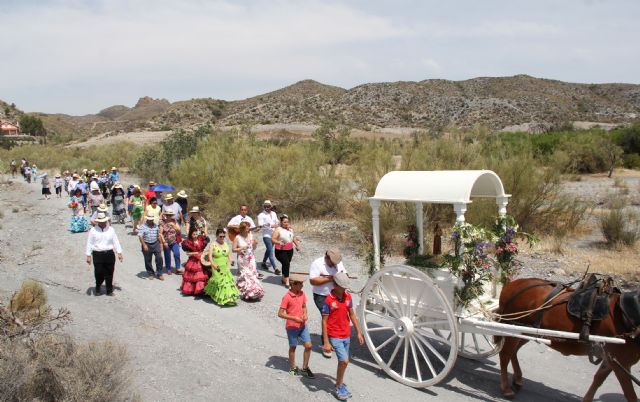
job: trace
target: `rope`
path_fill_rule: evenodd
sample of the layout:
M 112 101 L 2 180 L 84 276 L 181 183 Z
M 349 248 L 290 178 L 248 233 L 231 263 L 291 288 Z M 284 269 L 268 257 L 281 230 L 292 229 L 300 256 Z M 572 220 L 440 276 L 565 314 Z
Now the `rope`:
M 554 307 L 559 304 L 550 305 L 552 301 L 567 291 L 563 288 L 560 292 L 545 302 L 540 306 L 534 309 L 522 311 L 511 313 L 502 314 L 496 313 L 485 308 L 480 310 L 485 314 L 485 317 L 490 319 L 494 321 L 515 321 L 528 316 L 536 312 L 547 310 Z

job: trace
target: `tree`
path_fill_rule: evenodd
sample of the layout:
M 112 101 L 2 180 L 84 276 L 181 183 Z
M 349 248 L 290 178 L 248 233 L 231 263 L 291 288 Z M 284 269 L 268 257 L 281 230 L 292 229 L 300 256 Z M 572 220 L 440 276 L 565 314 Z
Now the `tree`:
M 42 121 L 39 117 L 31 115 L 25 114 L 21 116 L 19 121 L 20 125 L 20 130 L 25 133 L 35 136 L 46 136 L 46 131 L 44 125 Z

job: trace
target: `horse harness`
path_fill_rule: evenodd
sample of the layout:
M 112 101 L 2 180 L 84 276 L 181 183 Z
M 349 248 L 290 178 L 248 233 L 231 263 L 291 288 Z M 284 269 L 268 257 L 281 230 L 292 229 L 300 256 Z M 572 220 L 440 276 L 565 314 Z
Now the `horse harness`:
M 588 341 L 591 326 L 593 321 L 599 321 L 605 319 L 609 314 L 609 299 L 612 293 L 620 293 L 619 289 L 613 286 L 613 279 L 609 277 L 601 277 L 595 274 L 590 274 L 583 279 L 567 299 L 555 303 L 551 302 L 562 293 L 571 288 L 577 281 L 563 284 L 559 282 L 547 281 L 531 285 L 519 290 L 504 303 L 503 308 L 525 292 L 533 288 L 543 286 L 553 286 L 553 290 L 547 295 L 541 306 L 529 314 L 536 314 L 534 321 L 531 325 L 536 328 L 540 328 L 545 312 L 554 307 L 566 303 L 568 314 L 582 321 L 582 326 L 579 337 L 579 341 Z M 625 327 L 627 320 L 633 324 L 633 330 L 640 334 L 640 294 L 633 293 L 635 297 L 621 297 L 620 305 L 625 319 Z M 628 313 L 625 313 L 625 304 L 627 307 Z M 521 324 L 515 321 L 516 324 Z

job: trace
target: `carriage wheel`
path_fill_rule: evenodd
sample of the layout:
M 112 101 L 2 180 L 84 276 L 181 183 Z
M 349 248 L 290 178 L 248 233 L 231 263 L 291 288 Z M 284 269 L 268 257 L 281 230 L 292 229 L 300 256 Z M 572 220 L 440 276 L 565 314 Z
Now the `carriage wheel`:
M 359 310 L 359 315 L 366 344 L 377 363 L 389 376 L 403 384 L 413 387 L 426 387 L 436 384 L 445 378 L 453 367 L 458 353 L 458 335 L 456 319 L 449 303 L 443 292 L 436 286 L 428 276 L 414 268 L 406 266 L 389 266 L 375 273 L 370 279 L 363 290 Z

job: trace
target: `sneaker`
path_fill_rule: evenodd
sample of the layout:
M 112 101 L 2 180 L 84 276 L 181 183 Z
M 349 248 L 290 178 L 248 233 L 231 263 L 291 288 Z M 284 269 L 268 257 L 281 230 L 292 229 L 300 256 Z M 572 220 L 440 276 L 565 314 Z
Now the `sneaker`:
M 270 263 L 268 262 L 262 262 L 261 267 L 264 270 L 268 270 L 270 266 Z
M 304 368 L 299 372 L 303 375 L 302 376 L 312 379 L 316 377 L 315 376 L 313 372 L 311 371 L 309 367 L 305 368 Z
M 281 275 L 281 271 L 280 270 L 276 268 L 275 270 L 274 268 L 274 274 L 277 275 Z
M 264 275 L 262 273 L 258 273 L 257 278 L 258 276 L 259 281 L 260 280 L 264 279 Z
M 299 376 L 300 374 L 300 369 L 299 371 L 298 367 L 294 367 L 289 370 L 289 374 L 292 376 Z
M 352 396 L 351 392 L 347 389 L 346 385 L 343 382 L 340 387 L 344 393 L 349 397 L 347 398 L 351 398 Z
M 334 392 L 333 393 L 335 397 L 339 400 L 346 400 L 350 397 L 349 396 L 343 389 L 343 385 L 340 386 L 335 388 Z

